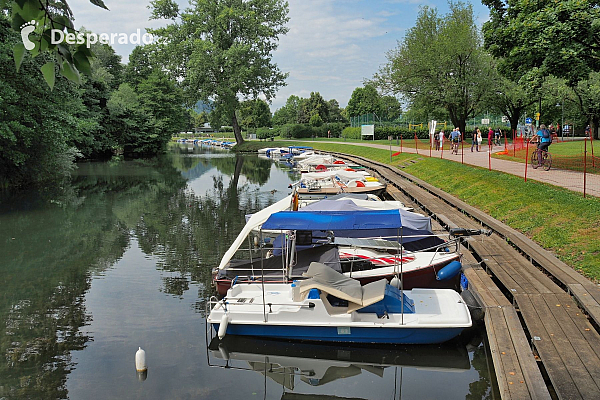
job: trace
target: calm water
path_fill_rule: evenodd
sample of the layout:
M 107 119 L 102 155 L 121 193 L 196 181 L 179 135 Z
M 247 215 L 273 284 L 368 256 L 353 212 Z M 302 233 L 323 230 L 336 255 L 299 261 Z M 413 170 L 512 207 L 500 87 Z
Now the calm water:
M 94 162 L 81 164 L 70 183 L 41 192 L 0 196 L 0 350 L 0 399 L 282 399 L 338 397 L 374 399 L 480 399 L 496 397 L 489 378 L 491 365 L 480 331 L 472 330 L 455 342 L 441 346 L 361 347 L 320 346 L 249 340 L 229 340 L 208 346 L 204 319 L 205 299 L 214 292 L 210 285 L 211 271 L 244 224 L 244 215 L 258 210 L 286 196 L 288 183 L 297 177 L 269 161 L 252 156 L 235 156 L 227 152 L 180 146 L 159 160 Z M 134 357 L 139 345 L 145 350 L 149 369 L 145 381 L 136 375 Z

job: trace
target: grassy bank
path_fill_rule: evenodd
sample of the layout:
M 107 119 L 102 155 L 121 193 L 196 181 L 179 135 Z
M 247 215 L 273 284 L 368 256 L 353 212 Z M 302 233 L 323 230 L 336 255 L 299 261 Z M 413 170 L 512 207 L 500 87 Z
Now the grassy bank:
M 581 194 L 553 186 L 533 181 L 524 182 L 522 178 L 498 172 L 434 158 L 421 157 L 415 154 L 404 153 L 393 158 L 391 165 L 404 164 L 403 170 L 449 193 L 525 234 L 543 247 L 551 251 L 560 259 L 594 281 L 600 282 L 600 203 L 600 199 L 592 197 L 583 198 Z M 268 146 L 310 145 L 317 149 L 340 152 L 365 157 L 375 161 L 390 163 L 390 150 L 362 147 L 349 144 L 337 144 L 322 142 L 286 142 L 268 142 Z M 266 147 L 267 142 L 246 142 L 243 149 Z

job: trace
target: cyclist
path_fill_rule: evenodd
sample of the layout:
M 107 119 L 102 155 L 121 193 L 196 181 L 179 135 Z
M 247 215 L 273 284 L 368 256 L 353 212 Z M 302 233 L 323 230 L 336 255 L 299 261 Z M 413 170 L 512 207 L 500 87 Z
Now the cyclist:
M 545 151 L 547 152 L 549 147 L 552 142 L 552 138 L 550 132 L 546 127 L 545 124 L 541 124 L 536 134 L 531 137 L 530 142 L 533 143 L 537 143 L 538 165 L 541 165 L 542 161 L 542 152 Z
M 451 136 L 450 136 L 452 144 L 452 153 L 457 154 L 458 154 L 458 148 L 461 137 L 461 132 L 460 134 L 459 128 L 456 128 L 451 132 Z

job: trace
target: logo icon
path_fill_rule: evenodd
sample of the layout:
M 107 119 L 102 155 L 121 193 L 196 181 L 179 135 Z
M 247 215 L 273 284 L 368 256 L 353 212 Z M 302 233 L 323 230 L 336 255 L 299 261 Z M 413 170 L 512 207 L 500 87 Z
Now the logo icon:
M 37 21 L 33 20 L 29 22 L 28 22 L 21 26 L 21 36 L 25 49 L 30 50 L 34 49 L 35 45 L 32 41 L 29 40 L 29 35 L 35 30 L 36 26 L 36 22 Z

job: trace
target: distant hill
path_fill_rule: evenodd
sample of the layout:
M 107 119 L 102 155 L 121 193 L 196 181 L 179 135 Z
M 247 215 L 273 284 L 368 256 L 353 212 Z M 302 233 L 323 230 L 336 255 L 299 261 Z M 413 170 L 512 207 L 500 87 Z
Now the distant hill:
M 194 106 L 193 109 L 196 113 L 200 114 L 201 112 L 205 111 L 208 113 L 213 110 L 214 107 L 212 102 L 208 102 L 208 103 L 202 101 L 198 101 Z

